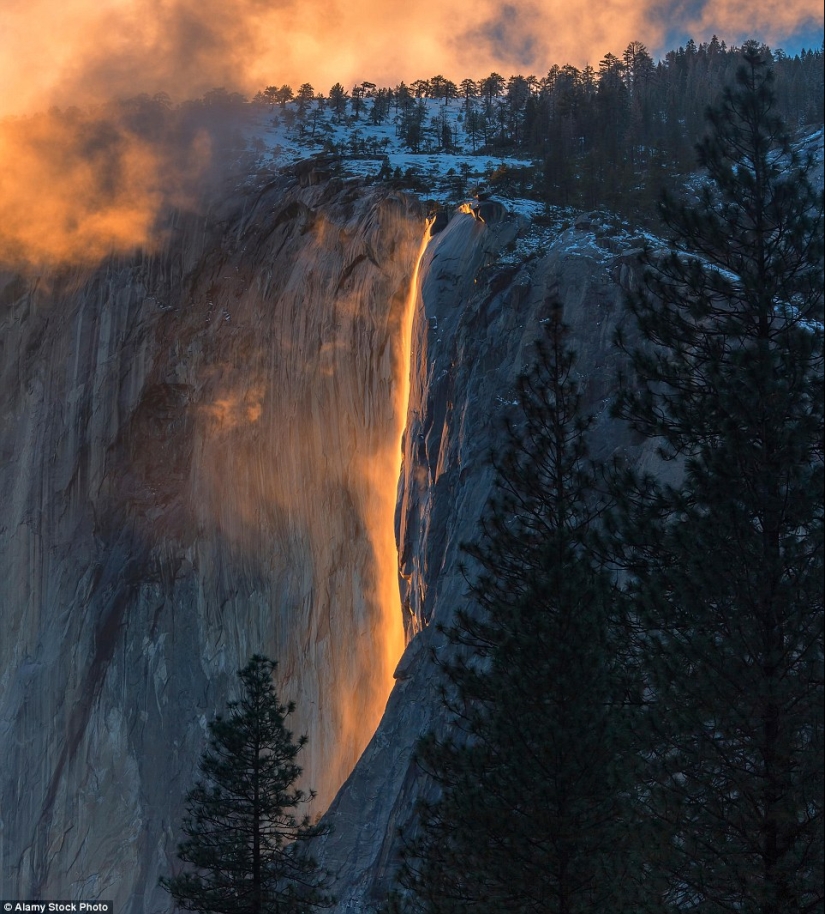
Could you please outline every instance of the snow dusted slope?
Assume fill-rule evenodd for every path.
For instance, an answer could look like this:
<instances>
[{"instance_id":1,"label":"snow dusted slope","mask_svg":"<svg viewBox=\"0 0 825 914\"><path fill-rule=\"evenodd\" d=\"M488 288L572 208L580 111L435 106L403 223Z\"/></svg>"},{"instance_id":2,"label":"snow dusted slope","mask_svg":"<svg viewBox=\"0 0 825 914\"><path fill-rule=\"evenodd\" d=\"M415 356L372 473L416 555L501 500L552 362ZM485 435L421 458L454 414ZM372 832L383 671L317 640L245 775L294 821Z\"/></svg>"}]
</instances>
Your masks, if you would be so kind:
<instances>
[{"instance_id":1,"label":"snow dusted slope","mask_svg":"<svg viewBox=\"0 0 825 914\"><path fill-rule=\"evenodd\" d=\"M383 176L414 174L440 195L459 197L471 186L487 178L503 164L512 169L532 165L528 159L474 154L473 144L465 133L463 104L461 100L440 101L433 99L419 99L425 110L425 124L430 125L418 152L412 152L401 137L394 108L380 124L373 123L366 108L356 121L352 116L338 117L327 107L318 110L314 101L301 118L297 103L254 109L245 137L257 159L257 167L264 170L288 167L312 156L332 152L342 157L339 163L343 176L373 179ZM437 125L443 118L449 126L451 137L450 149L445 149L440 143Z\"/></svg>"}]
</instances>

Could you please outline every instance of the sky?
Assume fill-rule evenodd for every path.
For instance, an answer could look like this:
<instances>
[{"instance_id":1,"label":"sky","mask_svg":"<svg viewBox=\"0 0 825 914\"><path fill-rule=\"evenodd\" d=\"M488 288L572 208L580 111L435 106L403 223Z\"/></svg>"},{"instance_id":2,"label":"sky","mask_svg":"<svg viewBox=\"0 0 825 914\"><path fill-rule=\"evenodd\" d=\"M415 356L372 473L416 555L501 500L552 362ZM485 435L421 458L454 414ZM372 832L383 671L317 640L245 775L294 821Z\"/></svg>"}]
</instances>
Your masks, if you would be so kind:
<instances>
[{"instance_id":1,"label":"sky","mask_svg":"<svg viewBox=\"0 0 825 914\"><path fill-rule=\"evenodd\" d=\"M693 37L699 43L715 34L732 45L754 37L792 53L822 43L823 15L821 0L666 0L600 0L578 5L568 0L453 0L412 4L407 0L135 0L1 0L0 13L0 114L21 114L51 105L92 104L106 97L166 91L177 101L219 86L252 94L265 86L308 82L325 94L336 80L348 87L365 79L386 86L442 73L455 80L497 73L543 76L552 63L597 64L607 51L619 54L632 39L643 42L655 57Z\"/></svg>"}]
</instances>

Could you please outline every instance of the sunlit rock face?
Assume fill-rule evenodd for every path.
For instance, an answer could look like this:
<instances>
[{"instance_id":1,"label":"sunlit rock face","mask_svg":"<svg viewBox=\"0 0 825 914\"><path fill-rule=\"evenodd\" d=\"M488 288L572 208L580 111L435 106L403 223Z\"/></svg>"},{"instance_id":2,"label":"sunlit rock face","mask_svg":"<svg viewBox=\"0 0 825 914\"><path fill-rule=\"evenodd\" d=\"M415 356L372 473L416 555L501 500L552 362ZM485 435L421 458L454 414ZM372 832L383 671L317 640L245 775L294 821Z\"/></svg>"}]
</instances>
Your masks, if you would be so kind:
<instances>
[{"instance_id":1,"label":"sunlit rock face","mask_svg":"<svg viewBox=\"0 0 825 914\"><path fill-rule=\"evenodd\" d=\"M494 480L489 455L503 444L501 417L514 414L515 379L534 357L532 348L557 300L571 329L570 342L578 351L578 371L586 408L596 418L591 450L599 457L620 452L643 467L652 457L649 446L634 442L608 413L621 357L611 342L618 322L624 319L622 287L630 283L638 269L636 241L597 215L547 240L546 250L519 256L513 243L526 228L523 217L502 215L485 222L465 207L432 240L421 265L421 285L413 332L412 377L398 520L402 592L411 639L397 670L397 681L381 725L326 817L335 829L319 849L321 859L336 875L337 911L374 911L387 894L398 859L398 827L410 827L415 800L432 789L411 759L417 738L429 729L444 733L436 658L446 649L436 623L449 623L456 608L467 605L461 544L477 537L478 524Z\"/></svg>"},{"instance_id":2,"label":"sunlit rock face","mask_svg":"<svg viewBox=\"0 0 825 914\"><path fill-rule=\"evenodd\" d=\"M320 792L312 811L322 813L376 727L403 644L392 524L403 418L393 397L403 360L400 328L424 221L418 203L397 194L329 181L304 188L288 177L264 190L234 199L219 213L176 219L160 252L109 262L94 271L71 270L0 280L0 897L111 898L123 914L169 910L169 898L156 884L174 858L184 794L193 784L209 721L235 693L235 672L256 651L278 658L281 698L295 700L294 732L308 734L304 784Z\"/></svg>"}]
</instances>

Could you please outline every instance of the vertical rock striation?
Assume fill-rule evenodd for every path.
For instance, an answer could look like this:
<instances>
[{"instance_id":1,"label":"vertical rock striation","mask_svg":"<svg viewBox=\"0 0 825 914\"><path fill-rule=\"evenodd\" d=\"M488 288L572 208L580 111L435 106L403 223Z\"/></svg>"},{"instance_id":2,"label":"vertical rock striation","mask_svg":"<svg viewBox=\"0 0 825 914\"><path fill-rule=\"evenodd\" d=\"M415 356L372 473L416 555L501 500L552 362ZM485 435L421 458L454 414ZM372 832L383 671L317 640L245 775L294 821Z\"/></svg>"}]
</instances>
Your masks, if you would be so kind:
<instances>
[{"instance_id":1,"label":"vertical rock striation","mask_svg":"<svg viewBox=\"0 0 825 914\"><path fill-rule=\"evenodd\" d=\"M282 698L298 702L294 730L310 737L303 761L306 785L319 790L314 812L322 812L351 769L382 713L392 675L386 640L401 639L399 617L383 596L397 569L379 568L380 537L372 523L396 488L398 422L391 394L402 358L399 327L424 220L418 204L402 195L332 182L303 187L287 178L204 217L176 217L161 250L131 259L113 258L96 270L67 269L36 276L0 276L0 739L0 897L111 898L123 914L169 910L169 899L156 885L174 857L182 798L193 782L207 723L235 691L235 672L254 651L277 657ZM398 630L388 635L388 613Z\"/></svg>"}]
</instances>

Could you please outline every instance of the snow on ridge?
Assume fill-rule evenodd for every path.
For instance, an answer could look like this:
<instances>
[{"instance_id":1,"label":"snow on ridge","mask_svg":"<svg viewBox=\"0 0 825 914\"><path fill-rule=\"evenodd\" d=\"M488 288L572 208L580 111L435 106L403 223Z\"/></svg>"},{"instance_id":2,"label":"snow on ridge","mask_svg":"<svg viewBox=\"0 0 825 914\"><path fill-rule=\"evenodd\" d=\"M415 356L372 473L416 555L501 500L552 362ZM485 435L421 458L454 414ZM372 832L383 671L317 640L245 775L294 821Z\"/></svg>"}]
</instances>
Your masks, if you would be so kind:
<instances>
[{"instance_id":1,"label":"snow on ridge","mask_svg":"<svg viewBox=\"0 0 825 914\"><path fill-rule=\"evenodd\" d=\"M465 100L413 99L414 104L425 106L425 129L420 152L412 152L400 135L400 115L392 105L382 123L371 123L368 97L360 116L336 115L327 100L320 109L316 100L308 103L302 116L297 100L282 105L252 107L252 119L245 131L246 147L256 160L257 172L276 172L325 153L333 155L336 172L345 178L401 181L405 191L450 209L471 198L477 186L487 184L495 173L507 170L523 174L535 164L527 158L473 151L474 140L464 131ZM512 213L524 217L527 227L521 232L512 250L503 254L504 261L534 257L561 243L568 245L572 254L600 255L645 247L664 250L669 247L662 239L639 229L631 230L628 223L612 213L597 210L588 214L573 208L547 207L542 201L512 192L503 195L497 191L494 197ZM794 146L801 154L812 153L817 171L821 171L823 156L823 130L819 128L796 140ZM695 171L682 180L688 198L697 196L707 176ZM439 123L449 126L450 149L438 148ZM728 280L734 282L739 278L729 275Z\"/></svg>"},{"instance_id":2,"label":"snow on ridge","mask_svg":"<svg viewBox=\"0 0 825 914\"><path fill-rule=\"evenodd\" d=\"M257 110L245 133L248 148L258 157L258 167L267 170L278 170L325 152L338 153L341 170L345 177L376 178L380 176L417 177L427 184L445 185L452 181L455 199L471 186L485 180L498 168L530 168L534 163L527 158L475 153L463 127L464 103L461 99L447 101L426 98L414 100L423 103L426 110L424 138L419 152L411 151L400 135L398 115L392 109L381 124L372 123L366 110L358 120L351 116L337 117L331 108L316 109L313 101L302 117L297 102ZM443 119L449 127L451 142L449 150L435 146L435 124Z\"/></svg>"},{"instance_id":3,"label":"snow on ridge","mask_svg":"<svg viewBox=\"0 0 825 914\"><path fill-rule=\"evenodd\" d=\"M487 184L495 172L532 168L534 163L523 157L474 152L463 127L464 103L461 99L447 101L426 98L414 100L425 104L427 121L433 131L419 153L411 151L400 135L395 113L392 109L382 124L372 124L366 111L358 121L351 116L337 117L329 107L315 111L315 101L300 118L297 102L256 110L245 132L246 147L256 159L256 170L266 172L279 171L325 153L335 155L335 167L342 177L372 180L397 179L402 181L405 191L450 209L471 198L478 187ZM524 217L528 225L518 242L518 252L525 255L546 248L561 226L572 222L573 211L549 210L542 201L514 194L503 195L497 192L489 198L503 204L510 213ZM434 121L445 118L452 136L451 149L434 148Z\"/></svg>"}]
</instances>

